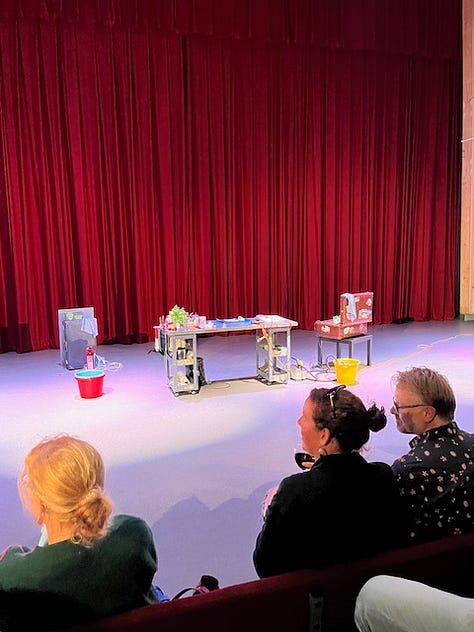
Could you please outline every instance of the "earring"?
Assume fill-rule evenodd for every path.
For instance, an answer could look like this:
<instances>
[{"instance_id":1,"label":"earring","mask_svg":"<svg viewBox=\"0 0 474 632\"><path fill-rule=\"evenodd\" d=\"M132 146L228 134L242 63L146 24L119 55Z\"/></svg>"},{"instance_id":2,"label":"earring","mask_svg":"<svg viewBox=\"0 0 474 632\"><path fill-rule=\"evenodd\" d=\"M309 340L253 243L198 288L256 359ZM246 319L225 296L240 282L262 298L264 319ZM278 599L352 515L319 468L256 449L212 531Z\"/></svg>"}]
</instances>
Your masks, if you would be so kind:
<instances>
[{"instance_id":1,"label":"earring","mask_svg":"<svg viewBox=\"0 0 474 632\"><path fill-rule=\"evenodd\" d=\"M320 457L324 457L328 455L328 453L326 449L324 448L319 448L318 451L318 455L319 453Z\"/></svg>"}]
</instances>

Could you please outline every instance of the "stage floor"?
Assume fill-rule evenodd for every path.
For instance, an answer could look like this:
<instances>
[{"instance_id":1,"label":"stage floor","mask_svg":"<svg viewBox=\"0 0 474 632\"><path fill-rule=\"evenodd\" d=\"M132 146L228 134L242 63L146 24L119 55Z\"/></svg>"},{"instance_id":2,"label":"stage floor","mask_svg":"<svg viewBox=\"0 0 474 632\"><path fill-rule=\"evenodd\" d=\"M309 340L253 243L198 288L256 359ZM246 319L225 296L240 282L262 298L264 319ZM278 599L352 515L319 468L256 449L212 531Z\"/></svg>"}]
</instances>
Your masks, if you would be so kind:
<instances>
[{"instance_id":1,"label":"stage floor","mask_svg":"<svg viewBox=\"0 0 474 632\"><path fill-rule=\"evenodd\" d=\"M255 374L255 340L253 334L199 338L199 354L204 360L206 377L210 382L196 395L173 396L166 384L163 356L153 351L153 344L101 346L98 351L109 363L119 363L122 367L106 371L102 398L82 400L73 372L60 367L57 349L20 355L14 353L0 354L2 441L0 445L0 550L10 544L36 544L39 528L24 514L16 490L16 478L28 449L44 437L68 432L91 442L102 452L107 468L107 490L114 501L116 512L134 513L146 519L154 531L159 557L158 583L170 594L185 586L194 585L203 573L214 574L225 585L256 578L252 563L253 546L261 524L260 510L265 491L285 476L297 471L292 454L299 445L298 419L306 396L314 386L332 386L335 382L290 381L288 385L267 385L252 379L231 379ZM455 391L458 404L456 419L461 427L474 433L474 321L454 321L375 326L368 329L373 336L372 366L365 367L365 345L356 345L355 354L362 362L353 391L367 403L373 401L389 410L392 399L390 376L397 370L412 366L429 366L447 375ZM373 437L364 454L368 460L391 461L405 451L410 437L397 433L391 414L387 428ZM314 332L295 329L292 335L292 355L309 367L316 363L316 340ZM325 345L323 353L335 352Z\"/></svg>"}]
</instances>

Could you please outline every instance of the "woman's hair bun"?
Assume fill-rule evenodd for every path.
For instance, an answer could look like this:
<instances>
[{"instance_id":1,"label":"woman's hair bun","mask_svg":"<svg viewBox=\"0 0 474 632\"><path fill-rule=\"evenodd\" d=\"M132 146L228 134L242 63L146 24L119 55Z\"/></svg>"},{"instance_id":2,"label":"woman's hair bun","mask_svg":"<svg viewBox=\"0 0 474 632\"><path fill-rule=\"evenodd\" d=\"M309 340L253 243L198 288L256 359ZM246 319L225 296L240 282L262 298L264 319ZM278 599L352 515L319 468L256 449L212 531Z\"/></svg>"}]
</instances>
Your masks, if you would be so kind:
<instances>
[{"instance_id":1,"label":"woman's hair bun","mask_svg":"<svg viewBox=\"0 0 474 632\"><path fill-rule=\"evenodd\" d=\"M371 431L376 432L380 431L386 426L387 420L384 407L379 408L373 403L367 410L367 414L369 418L368 426Z\"/></svg>"}]
</instances>

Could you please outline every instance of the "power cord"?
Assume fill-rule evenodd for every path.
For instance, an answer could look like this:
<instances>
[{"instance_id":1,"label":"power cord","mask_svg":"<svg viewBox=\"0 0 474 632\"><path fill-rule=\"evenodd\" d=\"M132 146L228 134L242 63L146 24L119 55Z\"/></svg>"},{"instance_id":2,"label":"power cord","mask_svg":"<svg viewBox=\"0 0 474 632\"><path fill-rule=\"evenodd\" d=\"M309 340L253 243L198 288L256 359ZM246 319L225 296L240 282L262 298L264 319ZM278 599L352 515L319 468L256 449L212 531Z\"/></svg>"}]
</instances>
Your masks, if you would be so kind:
<instances>
[{"instance_id":1,"label":"power cord","mask_svg":"<svg viewBox=\"0 0 474 632\"><path fill-rule=\"evenodd\" d=\"M334 370L334 356L328 356L325 363L320 365L318 364L309 366L309 368L304 365L303 361L292 355L291 358L296 365L296 367L291 367L290 374L291 379L295 380L332 381L336 379L336 376Z\"/></svg>"},{"instance_id":2,"label":"power cord","mask_svg":"<svg viewBox=\"0 0 474 632\"><path fill-rule=\"evenodd\" d=\"M117 370L123 368L123 364L119 362L111 362L107 361L104 357L100 356L96 353L94 355L94 368L99 369L106 371L112 371Z\"/></svg>"}]
</instances>

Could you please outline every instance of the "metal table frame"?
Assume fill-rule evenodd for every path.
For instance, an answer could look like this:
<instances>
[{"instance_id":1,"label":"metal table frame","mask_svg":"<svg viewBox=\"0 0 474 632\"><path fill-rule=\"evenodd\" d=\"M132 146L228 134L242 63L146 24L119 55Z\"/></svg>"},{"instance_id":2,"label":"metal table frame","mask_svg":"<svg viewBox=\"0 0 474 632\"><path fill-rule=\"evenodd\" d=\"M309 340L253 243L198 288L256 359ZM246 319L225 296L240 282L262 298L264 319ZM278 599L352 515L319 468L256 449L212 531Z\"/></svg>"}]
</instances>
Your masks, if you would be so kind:
<instances>
[{"instance_id":1,"label":"metal table frame","mask_svg":"<svg viewBox=\"0 0 474 632\"><path fill-rule=\"evenodd\" d=\"M269 385L276 383L287 383L290 375L291 347L291 328L297 326L297 322L285 319L274 324L260 324L255 322L229 325L218 321L207 321L212 327L189 329L170 330L165 327L155 326L160 329L158 337L162 342L166 373L169 389L176 395L188 393L195 394L199 392L198 341L199 336L213 334L255 331L256 347L256 375L251 377L260 380ZM281 352L276 349L281 346Z\"/></svg>"},{"instance_id":2,"label":"metal table frame","mask_svg":"<svg viewBox=\"0 0 474 632\"><path fill-rule=\"evenodd\" d=\"M336 343L336 357L340 358L341 344L345 344L348 345L348 357L353 358L353 348L355 344L365 342L367 346L366 351L367 366L371 366L372 342L372 335L362 335L348 338L338 339L321 336L317 336L317 355L318 365L322 365L323 349L323 343L326 342Z\"/></svg>"}]
</instances>

